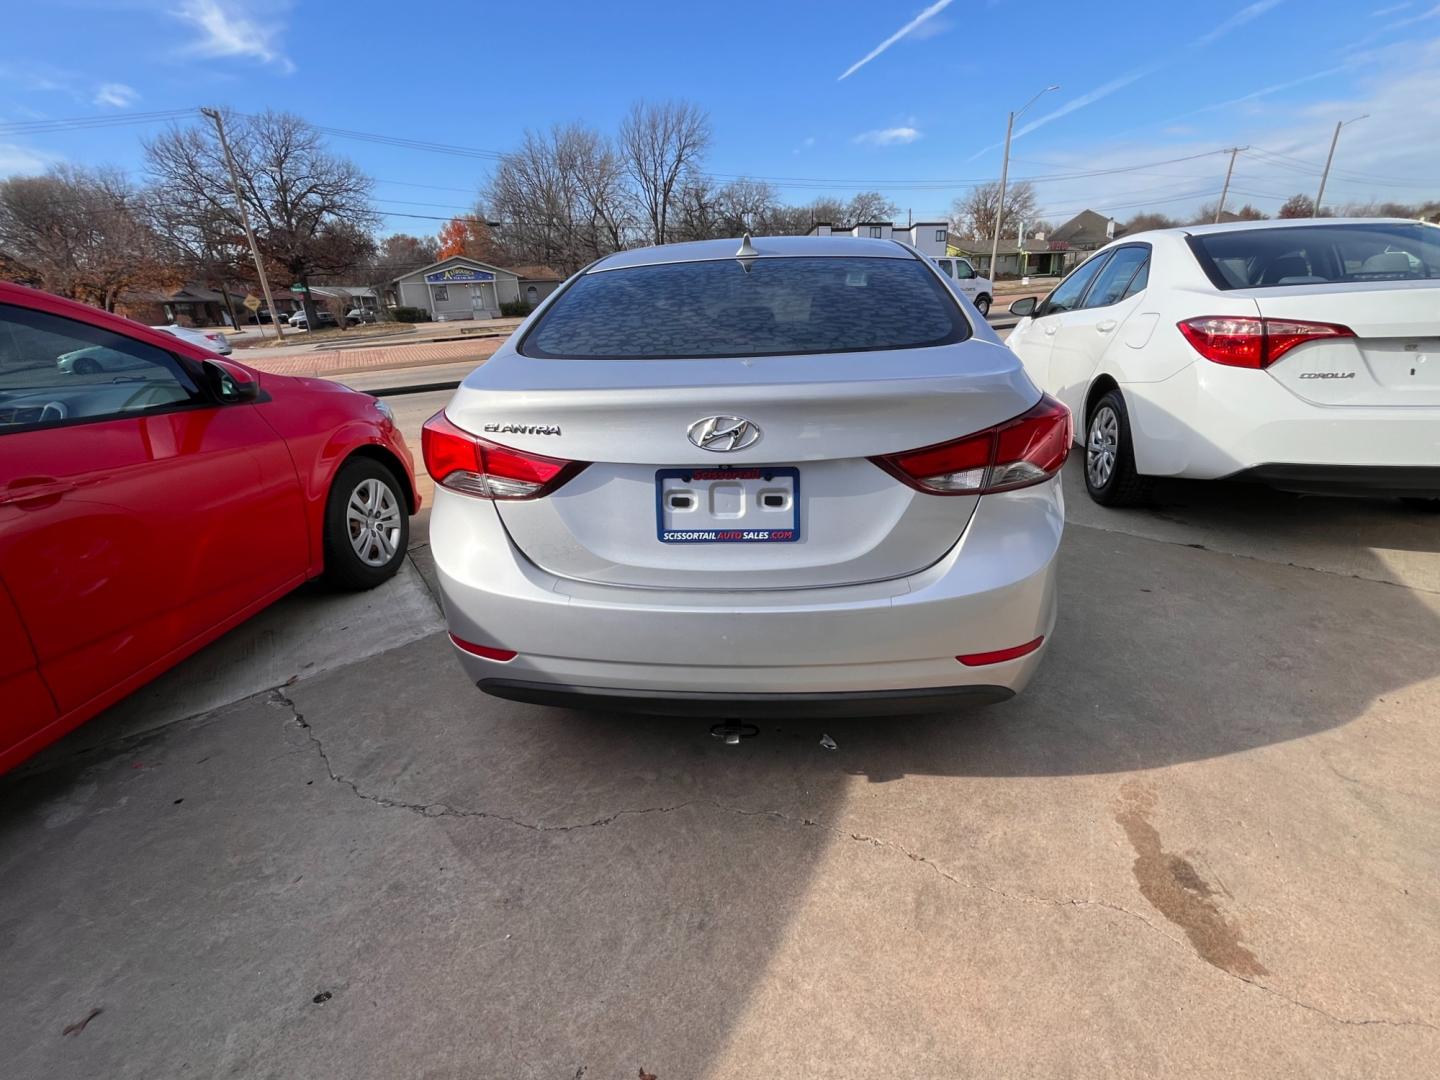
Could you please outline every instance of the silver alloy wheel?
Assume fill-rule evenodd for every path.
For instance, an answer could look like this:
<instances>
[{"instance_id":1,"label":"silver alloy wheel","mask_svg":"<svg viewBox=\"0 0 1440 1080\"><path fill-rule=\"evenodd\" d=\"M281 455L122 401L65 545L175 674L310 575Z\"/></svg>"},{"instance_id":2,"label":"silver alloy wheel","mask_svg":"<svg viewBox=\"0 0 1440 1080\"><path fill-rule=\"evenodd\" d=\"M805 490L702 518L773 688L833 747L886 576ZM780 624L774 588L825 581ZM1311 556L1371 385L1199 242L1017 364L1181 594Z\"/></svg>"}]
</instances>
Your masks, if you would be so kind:
<instances>
[{"instance_id":1,"label":"silver alloy wheel","mask_svg":"<svg viewBox=\"0 0 1440 1080\"><path fill-rule=\"evenodd\" d=\"M987 317L990 309L991 303L988 299L980 298L975 305L981 315Z\"/></svg>"},{"instance_id":2,"label":"silver alloy wheel","mask_svg":"<svg viewBox=\"0 0 1440 1080\"><path fill-rule=\"evenodd\" d=\"M351 493L347 508L347 525L352 548L359 559L367 566L378 567L387 565L394 556L399 543L402 523L400 508L392 490L378 479L368 478L360 482Z\"/></svg>"},{"instance_id":3,"label":"silver alloy wheel","mask_svg":"<svg viewBox=\"0 0 1440 1080\"><path fill-rule=\"evenodd\" d=\"M1099 408L1091 419L1087 440L1086 472L1092 488L1101 489L1107 484L1114 470L1119 443L1119 426L1118 417L1112 406L1104 405Z\"/></svg>"}]
</instances>

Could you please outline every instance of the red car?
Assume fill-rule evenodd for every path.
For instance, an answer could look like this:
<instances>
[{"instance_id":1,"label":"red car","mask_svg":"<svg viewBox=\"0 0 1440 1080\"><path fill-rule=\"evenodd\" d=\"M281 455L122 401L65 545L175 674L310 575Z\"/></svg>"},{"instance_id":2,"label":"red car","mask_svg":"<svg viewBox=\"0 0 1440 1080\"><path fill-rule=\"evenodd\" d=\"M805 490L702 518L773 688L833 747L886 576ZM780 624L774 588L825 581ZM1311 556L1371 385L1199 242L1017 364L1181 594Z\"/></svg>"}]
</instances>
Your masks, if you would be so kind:
<instances>
[{"instance_id":1,"label":"red car","mask_svg":"<svg viewBox=\"0 0 1440 1080\"><path fill-rule=\"evenodd\" d=\"M0 772L7 770L307 580L322 576L342 588L367 589L393 576L406 554L410 514L418 509L412 458L385 404L325 380L265 375L137 323L37 291L0 283Z\"/></svg>"}]
</instances>

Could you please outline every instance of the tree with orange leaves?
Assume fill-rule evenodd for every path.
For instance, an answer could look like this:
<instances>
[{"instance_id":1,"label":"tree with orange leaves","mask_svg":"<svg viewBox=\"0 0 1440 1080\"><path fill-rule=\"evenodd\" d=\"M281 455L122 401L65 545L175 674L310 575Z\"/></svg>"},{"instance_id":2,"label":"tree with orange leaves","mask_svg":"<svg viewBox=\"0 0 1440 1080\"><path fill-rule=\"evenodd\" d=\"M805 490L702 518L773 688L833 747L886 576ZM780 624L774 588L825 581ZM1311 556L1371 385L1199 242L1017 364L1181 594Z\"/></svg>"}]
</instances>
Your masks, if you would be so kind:
<instances>
[{"instance_id":1,"label":"tree with orange leaves","mask_svg":"<svg viewBox=\"0 0 1440 1080\"><path fill-rule=\"evenodd\" d=\"M456 216L440 228L438 237L439 247L437 258L442 259L457 255L463 255L480 261L491 262L495 256L495 246L487 224L482 218L471 216L460 217Z\"/></svg>"}]
</instances>

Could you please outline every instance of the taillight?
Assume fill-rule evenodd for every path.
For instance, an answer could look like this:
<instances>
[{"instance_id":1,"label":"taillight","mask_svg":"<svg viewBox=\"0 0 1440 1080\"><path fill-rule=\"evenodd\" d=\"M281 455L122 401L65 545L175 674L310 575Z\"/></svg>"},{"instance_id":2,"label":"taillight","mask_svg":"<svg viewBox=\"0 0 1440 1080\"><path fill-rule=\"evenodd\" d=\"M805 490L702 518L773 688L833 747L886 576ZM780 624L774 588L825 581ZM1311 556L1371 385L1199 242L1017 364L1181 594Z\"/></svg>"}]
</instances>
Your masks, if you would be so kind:
<instances>
[{"instance_id":1,"label":"taillight","mask_svg":"<svg viewBox=\"0 0 1440 1080\"><path fill-rule=\"evenodd\" d=\"M222 342L226 339L223 334L217 332L215 333L205 333L204 336L209 340L216 342Z\"/></svg>"},{"instance_id":2,"label":"taillight","mask_svg":"<svg viewBox=\"0 0 1440 1080\"><path fill-rule=\"evenodd\" d=\"M424 423L422 430L422 452L427 472L436 483L455 491L482 498L504 500L534 499L550 493L581 471L587 464L530 453L480 439L452 424L441 410Z\"/></svg>"},{"instance_id":3,"label":"taillight","mask_svg":"<svg viewBox=\"0 0 1440 1080\"><path fill-rule=\"evenodd\" d=\"M1017 489L1036 484L1055 476L1065 462L1072 442L1071 414L1067 406L1045 394L1038 404L1024 414L985 430L948 442L905 452L870 459L916 490L939 495L973 495Z\"/></svg>"},{"instance_id":4,"label":"taillight","mask_svg":"<svg viewBox=\"0 0 1440 1080\"><path fill-rule=\"evenodd\" d=\"M982 666L1004 662L1025 656L1038 650L1044 641L1043 635L1024 644L999 650L956 656L957 660L967 666Z\"/></svg>"},{"instance_id":5,"label":"taillight","mask_svg":"<svg viewBox=\"0 0 1440 1080\"><path fill-rule=\"evenodd\" d=\"M1248 316L1210 316L1195 318L1178 323L1178 329L1202 357L1220 365L1263 370L1296 346L1313 340L1354 337L1354 331L1342 325L1304 321L1260 318Z\"/></svg>"}]
</instances>

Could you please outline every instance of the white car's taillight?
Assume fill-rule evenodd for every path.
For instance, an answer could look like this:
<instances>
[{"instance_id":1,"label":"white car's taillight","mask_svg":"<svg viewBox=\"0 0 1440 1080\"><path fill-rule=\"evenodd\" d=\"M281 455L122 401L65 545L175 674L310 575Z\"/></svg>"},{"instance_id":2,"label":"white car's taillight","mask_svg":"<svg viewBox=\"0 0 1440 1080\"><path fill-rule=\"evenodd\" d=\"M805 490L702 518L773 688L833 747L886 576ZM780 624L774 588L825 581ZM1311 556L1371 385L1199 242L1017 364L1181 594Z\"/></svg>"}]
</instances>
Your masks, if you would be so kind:
<instances>
[{"instance_id":1,"label":"white car's taillight","mask_svg":"<svg viewBox=\"0 0 1440 1080\"><path fill-rule=\"evenodd\" d=\"M1354 333L1350 328L1337 324L1240 316L1204 316L1183 321L1177 324L1179 330L1202 357L1220 365L1254 369L1265 369L1294 347L1313 340L1354 337Z\"/></svg>"},{"instance_id":2,"label":"white car's taillight","mask_svg":"<svg viewBox=\"0 0 1440 1080\"><path fill-rule=\"evenodd\" d=\"M911 451L870 459L910 486L933 495L972 495L1018 489L1052 478L1065 463L1072 441L1072 420L1068 407L1046 394L1031 410L1002 424L948 442Z\"/></svg>"},{"instance_id":3,"label":"white car's taillight","mask_svg":"<svg viewBox=\"0 0 1440 1080\"><path fill-rule=\"evenodd\" d=\"M587 463L570 461L529 453L481 439L453 425L441 410L424 423L422 430L422 452L427 472L436 483L458 492L486 499L511 500L535 499L550 493L585 468Z\"/></svg>"}]
</instances>

